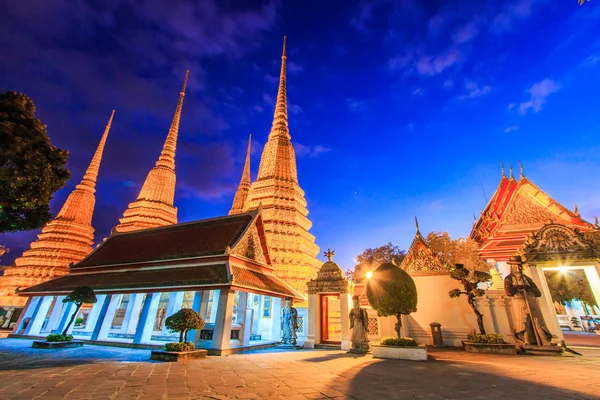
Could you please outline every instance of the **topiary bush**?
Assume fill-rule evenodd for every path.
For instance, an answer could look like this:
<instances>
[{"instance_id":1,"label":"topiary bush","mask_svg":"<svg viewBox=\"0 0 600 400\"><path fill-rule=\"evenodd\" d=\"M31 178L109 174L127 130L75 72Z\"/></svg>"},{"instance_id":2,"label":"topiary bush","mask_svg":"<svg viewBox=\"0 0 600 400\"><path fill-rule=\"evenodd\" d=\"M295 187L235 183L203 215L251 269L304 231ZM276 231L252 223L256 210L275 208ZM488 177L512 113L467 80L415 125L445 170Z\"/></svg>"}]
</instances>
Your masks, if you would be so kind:
<instances>
[{"instance_id":1,"label":"topiary bush","mask_svg":"<svg viewBox=\"0 0 600 400\"><path fill-rule=\"evenodd\" d=\"M47 342L55 342L72 341L73 337L72 335L56 334L51 334L45 337Z\"/></svg>"},{"instance_id":2,"label":"topiary bush","mask_svg":"<svg viewBox=\"0 0 600 400\"><path fill-rule=\"evenodd\" d=\"M166 343L164 346L164 351L182 352L192 351L195 350L195 345L191 342L172 342L170 343Z\"/></svg>"},{"instance_id":3,"label":"topiary bush","mask_svg":"<svg viewBox=\"0 0 600 400\"><path fill-rule=\"evenodd\" d=\"M501 335L497 334L468 334L467 338L469 343L475 343L496 344L504 344L506 343Z\"/></svg>"},{"instance_id":4,"label":"topiary bush","mask_svg":"<svg viewBox=\"0 0 600 400\"><path fill-rule=\"evenodd\" d=\"M174 314L168 317L165 322L165 326L172 332L180 332L179 343L187 342L187 335L189 330L200 329L204 328L204 321L200 315L191 309L183 308Z\"/></svg>"},{"instance_id":5,"label":"topiary bush","mask_svg":"<svg viewBox=\"0 0 600 400\"><path fill-rule=\"evenodd\" d=\"M394 264L390 263L383 263L373 273L372 278L368 281L367 288L367 296L371 307L377 311L378 316L388 316L393 315L397 317L397 322L395 326L398 338L401 338L400 331L402 324L401 319L401 315L408 315L413 312L417 312L417 292L415 283L409 274Z\"/></svg>"},{"instance_id":6,"label":"topiary bush","mask_svg":"<svg viewBox=\"0 0 600 400\"><path fill-rule=\"evenodd\" d=\"M385 337L380 340L380 345L389 346L399 346L403 347L408 346L417 346L417 342L413 339L411 338L399 337L401 338L395 337Z\"/></svg>"}]
</instances>

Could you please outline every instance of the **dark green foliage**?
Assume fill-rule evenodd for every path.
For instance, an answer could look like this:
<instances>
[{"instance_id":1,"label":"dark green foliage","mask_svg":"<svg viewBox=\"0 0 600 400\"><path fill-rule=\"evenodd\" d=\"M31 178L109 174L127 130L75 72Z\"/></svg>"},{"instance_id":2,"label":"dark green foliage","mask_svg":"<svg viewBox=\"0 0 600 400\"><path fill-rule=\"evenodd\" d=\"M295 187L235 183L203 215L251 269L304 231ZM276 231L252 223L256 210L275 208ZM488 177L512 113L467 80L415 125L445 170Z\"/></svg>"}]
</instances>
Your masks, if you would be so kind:
<instances>
[{"instance_id":1,"label":"dark green foliage","mask_svg":"<svg viewBox=\"0 0 600 400\"><path fill-rule=\"evenodd\" d=\"M370 270L383 263L393 263L399 266L407 253L398 246L394 246L391 241L387 244L376 248L370 248L365 250L356 257L357 264L354 270L346 271L346 278L356 283L363 283L365 279L365 273Z\"/></svg>"},{"instance_id":2,"label":"dark green foliage","mask_svg":"<svg viewBox=\"0 0 600 400\"><path fill-rule=\"evenodd\" d=\"M73 323L83 303L91 304L96 303L97 299L93 289L88 286L80 286L75 289L67 296L63 299L63 303L67 303L71 302L77 305L76 309L71 318L69 322L65 328L62 334L66 335L70 327Z\"/></svg>"},{"instance_id":3,"label":"dark green foliage","mask_svg":"<svg viewBox=\"0 0 600 400\"><path fill-rule=\"evenodd\" d=\"M401 337L400 338L396 337L385 337L380 340L380 345L389 346L399 346L403 347L408 346L417 346L417 342L414 339Z\"/></svg>"},{"instance_id":4,"label":"dark green foliage","mask_svg":"<svg viewBox=\"0 0 600 400\"><path fill-rule=\"evenodd\" d=\"M400 339L401 315L408 315L413 312L417 312L417 293L416 286L410 275L392 263L383 263L373 273L372 277L367 284L367 296L371 307L377 311L378 316L388 316L393 315L397 317L396 331Z\"/></svg>"},{"instance_id":5,"label":"dark green foliage","mask_svg":"<svg viewBox=\"0 0 600 400\"><path fill-rule=\"evenodd\" d=\"M477 343L498 344L504 344L506 343L501 335L497 334L468 334L467 339L469 343Z\"/></svg>"},{"instance_id":6,"label":"dark green foliage","mask_svg":"<svg viewBox=\"0 0 600 400\"><path fill-rule=\"evenodd\" d=\"M596 306L597 304L584 271L580 269L578 270L568 270L564 272L560 271L544 271L545 276L549 287L552 299L560 303L565 304L573 300L578 300L590 306Z\"/></svg>"},{"instance_id":7,"label":"dark green foliage","mask_svg":"<svg viewBox=\"0 0 600 400\"><path fill-rule=\"evenodd\" d=\"M46 341L49 342L55 342L72 341L73 337L72 335L64 334L51 334L46 337Z\"/></svg>"},{"instance_id":8,"label":"dark green foliage","mask_svg":"<svg viewBox=\"0 0 600 400\"><path fill-rule=\"evenodd\" d=\"M57 148L51 144L44 124L35 117L35 106L27 96L11 91L6 93L0 93L0 232L11 232L38 229L44 226L52 217L48 204L55 192L63 187L71 175L65 167L69 152Z\"/></svg>"},{"instance_id":9,"label":"dark green foliage","mask_svg":"<svg viewBox=\"0 0 600 400\"><path fill-rule=\"evenodd\" d=\"M200 329L204 328L204 322L201 316L192 309L184 308L174 314L168 317L165 322L165 326L172 332L180 332L180 338L179 342L182 343L187 340L187 335L189 330Z\"/></svg>"},{"instance_id":10,"label":"dark green foliage","mask_svg":"<svg viewBox=\"0 0 600 400\"><path fill-rule=\"evenodd\" d=\"M167 343L163 346L165 351L180 352L184 352L191 351L195 350L195 345L191 342L170 342L172 343Z\"/></svg>"},{"instance_id":11,"label":"dark green foliage","mask_svg":"<svg viewBox=\"0 0 600 400\"><path fill-rule=\"evenodd\" d=\"M84 320L84 318L76 318L75 323L76 326L80 326L79 325L83 324Z\"/></svg>"},{"instance_id":12,"label":"dark green foliage","mask_svg":"<svg viewBox=\"0 0 600 400\"><path fill-rule=\"evenodd\" d=\"M451 277L454 279L459 281L463 286L463 290L459 289L453 289L448 292L449 297L454 298L458 297L463 294L467 296L467 300L473 311L476 315L478 325L481 334L486 334L483 322L483 315L480 313L475 305L475 298L483 296L486 292L483 290L478 288L478 284L490 281L492 276L489 273L477 270L472 272L466 268L461 264L456 264L456 266L451 269Z\"/></svg>"}]
</instances>

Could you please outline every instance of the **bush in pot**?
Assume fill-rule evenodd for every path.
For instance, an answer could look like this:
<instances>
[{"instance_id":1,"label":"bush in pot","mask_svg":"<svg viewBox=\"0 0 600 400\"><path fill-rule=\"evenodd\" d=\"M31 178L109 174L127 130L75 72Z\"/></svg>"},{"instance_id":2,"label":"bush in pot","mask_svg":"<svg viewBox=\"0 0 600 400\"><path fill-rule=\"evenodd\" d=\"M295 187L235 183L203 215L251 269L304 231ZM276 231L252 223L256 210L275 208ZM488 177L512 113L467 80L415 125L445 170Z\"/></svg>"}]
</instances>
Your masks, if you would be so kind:
<instances>
[{"instance_id":1,"label":"bush in pot","mask_svg":"<svg viewBox=\"0 0 600 400\"><path fill-rule=\"evenodd\" d=\"M170 351L181 352L192 351L195 349L195 345L191 342L187 341L187 336L190 330L201 329L204 327L204 321L200 315L191 309L183 308L174 314L168 317L165 322L165 326L172 332L179 332L179 342L169 343L165 344L165 351Z\"/></svg>"}]
</instances>

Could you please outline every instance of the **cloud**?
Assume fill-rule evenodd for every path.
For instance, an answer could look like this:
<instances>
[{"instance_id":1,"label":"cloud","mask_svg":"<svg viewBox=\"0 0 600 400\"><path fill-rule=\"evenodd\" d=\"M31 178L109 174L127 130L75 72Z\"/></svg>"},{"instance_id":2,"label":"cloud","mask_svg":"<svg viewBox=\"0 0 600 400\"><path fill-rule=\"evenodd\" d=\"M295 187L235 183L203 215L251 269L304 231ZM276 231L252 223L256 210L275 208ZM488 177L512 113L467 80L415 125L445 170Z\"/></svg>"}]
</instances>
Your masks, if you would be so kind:
<instances>
[{"instance_id":1,"label":"cloud","mask_svg":"<svg viewBox=\"0 0 600 400\"><path fill-rule=\"evenodd\" d=\"M511 126L510 126L504 129L504 133L508 133L520 129L520 127L515 125Z\"/></svg>"},{"instance_id":2,"label":"cloud","mask_svg":"<svg viewBox=\"0 0 600 400\"><path fill-rule=\"evenodd\" d=\"M294 104L289 104L288 108L289 112L293 115L297 115L302 113L303 112L302 108L298 105Z\"/></svg>"},{"instance_id":3,"label":"cloud","mask_svg":"<svg viewBox=\"0 0 600 400\"><path fill-rule=\"evenodd\" d=\"M540 111L545 103L548 96L559 91L562 87L562 85L550 79L545 79L542 81L534 84L527 92L530 96L529 100L519 104L518 111L521 115L524 115L531 110L535 113Z\"/></svg>"},{"instance_id":4,"label":"cloud","mask_svg":"<svg viewBox=\"0 0 600 400\"><path fill-rule=\"evenodd\" d=\"M274 97L270 95L267 93L263 93L263 99L265 103L273 107L275 106L275 101Z\"/></svg>"},{"instance_id":5,"label":"cloud","mask_svg":"<svg viewBox=\"0 0 600 400\"><path fill-rule=\"evenodd\" d=\"M415 89L410 93L414 96L419 96L424 94L424 92L421 87L419 87Z\"/></svg>"},{"instance_id":6,"label":"cloud","mask_svg":"<svg viewBox=\"0 0 600 400\"><path fill-rule=\"evenodd\" d=\"M448 89L452 88L453 86L453 81L451 79L447 79L443 84L443 88Z\"/></svg>"},{"instance_id":7,"label":"cloud","mask_svg":"<svg viewBox=\"0 0 600 400\"><path fill-rule=\"evenodd\" d=\"M446 69L459 62L462 58L462 54L458 48L451 48L441 55L435 56L421 56L416 63L416 70L421 75L426 75L430 76L439 74Z\"/></svg>"},{"instance_id":8,"label":"cloud","mask_svg":"<svg viewBox=\"0 0 600 400\"><path fill-rule=\"evenodd\" d=\"M411 122L412 123L407 124L406 128L410 131L414 131L416 126L415 123Z\"/></svg>"},{"instance_id":9,"label":"cloud","mask_svg":"<svg viewBox=\"0 0 600 400\"><path fill-rule=\"evenodd\" d=\"M257 112L262 112L264 111L263 107L259 105L256 105L252 108Z\"/></svg>"},{"instance_id":10,"label":"cloud","mask_svg":"<svg viewBox=\"0 0 600 400\"><path fill-rule=\"evenodd\" d=\"M548 0L516 0L505 4L502 9L491 22L491 30L496 33L501 33L514 30L516 25L532 15L534 7L538 5L542 5Z\"/></svg>"},{"instance_id":11,"label":"cloud","mask_svg":"<svg viewBox=\"0 0 600 400\"><path fill-rule=\"evenodd\" d=\"M332 149L320 145L312 146L308 146L295 142L294 145L295 151L298 156L302 156L315 157L319 156L321 154L326 153L332 151Z\"/></svg>"},{"instance_id":12,"label":"cloud","mask_svg":"<svg viewBox=\"0 0 600 400\"><path fill-rule=\"evenodd\" d=\"M304 70L304 67L301 65L291 61L288 61L286 66L287 72L291 73L295 73L300 72Z\"/></svg>"},{"instance_id":13,"label":"cloud","mask_svg":"<svg viewBox=\"0 0 600 400\"><path fill-rule=\"evenodd\" d=\"M371 21L374 17L374 9L377 2L364 2L359 5L357 12L352 18L349 24L360 33L366 33L370 31L367 27L367 23Z\"/></svg>"},{"instance_id":14,"label":"cloud","mask_svg":"<svg viewBox=\"0 0 600 400\"><path fill-rule=\"evenodd\" d=\"M465 86L467 93L458 97L461 99L474 98L484 96L491 92L492 87L488 85L481 87L476 83L472 81L467 81Z\"/></svg>"},{"instance_id":15,"label":"cloud","mask_svg":"<svg viewBox=\"0 0 600 400\"><path fill-rule=\"evenodd\" d=\"M479 18L475 17L474 19L468 22L457 30L456 30L452 36L453 43L458 45L466 43L470 41L476 37L479 32Z\"/></svg>"},{"instance_id":16,"label":"cloud","mask_svg":"<svg viewBox=\"0 0 600 400\"><path fill-rule=\"evenodd\" d=\"M351 112L357 112L363 110L365 106L364 102L354 99L349 98L345 100L348 108Z\"/></svg>"}]
</instances>

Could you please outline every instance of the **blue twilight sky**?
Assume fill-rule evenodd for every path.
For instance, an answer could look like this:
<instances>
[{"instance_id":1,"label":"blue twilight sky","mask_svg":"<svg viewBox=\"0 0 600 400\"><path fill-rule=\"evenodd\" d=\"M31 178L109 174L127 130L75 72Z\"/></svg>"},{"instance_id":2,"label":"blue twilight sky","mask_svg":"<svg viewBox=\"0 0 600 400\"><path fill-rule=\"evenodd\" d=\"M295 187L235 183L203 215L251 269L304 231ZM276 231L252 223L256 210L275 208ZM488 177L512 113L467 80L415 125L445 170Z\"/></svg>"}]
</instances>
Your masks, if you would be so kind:
<instances>
[{"instance_id":1,"label":"blue twilight sky","mask_svg":"<svg viewBox=\"0 0 600 400\"><path fill-rule=\"evenodd\" d=\"M0 9L0 90L18 90L31 96L54 144L70 151L71 182L51 201L56 213L87 167L112 109L117 109L99 176L94 224L97 242L107 236L127 206L137 196L146 175L158 157L174 111L186 67L191 70L178 143L176 204L181 222L227 214L241 174L248 133L253 133L252 174L255 178L262 148L271 126L283 35L288 35L288 95L292 141L296 149L300 184L306 193L314 234L322 250L333 248L343 269L352 266L353 258L365 248L392 242L407 249L414 235L413 217L418 215L422 233L446 230L454 237L468 236L473 222L493 193L500 177L500 159L516 167L520 159L529 178L567 207L577 204L584 218L592 220L600 211L600 0L592 0L580 6L577 0L437 1L224 1L29 0L4 2ZM36 231L0 236L12 250L0 263L7 265L28 246Z\"/></svg>"}]
</instances>

